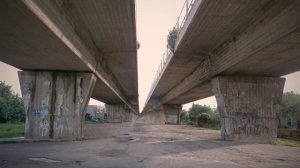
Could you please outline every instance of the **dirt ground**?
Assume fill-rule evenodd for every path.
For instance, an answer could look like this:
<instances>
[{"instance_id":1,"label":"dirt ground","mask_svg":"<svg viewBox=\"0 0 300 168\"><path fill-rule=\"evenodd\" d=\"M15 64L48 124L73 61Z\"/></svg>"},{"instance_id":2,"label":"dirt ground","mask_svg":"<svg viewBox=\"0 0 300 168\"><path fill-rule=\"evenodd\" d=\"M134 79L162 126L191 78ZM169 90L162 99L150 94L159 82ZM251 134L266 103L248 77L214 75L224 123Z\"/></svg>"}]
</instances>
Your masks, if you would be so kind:
<instances>
[{"instance_id":1,"label":"dirt ground","mask_svg":"<svg viewBox=\"0 0 300 168\"><path fill-rule=\"evenodd\" d=\"M134 123L110 124L102 124L86 125L85 130L85 134L88 139L83 141L55 142L44 142L9 144L0 144L0 167L11 168L11 167L22 168L74 167L101 168L159 168L176 167L193 168L206 167L210 168L219 167L254 167L271 167L300 167L300 148L287 147L264 144L244 144L233 142L219 140L219 131L199 128L190 126L164 125L155 125L138 122Z\"/></svg>"}]
</instances>

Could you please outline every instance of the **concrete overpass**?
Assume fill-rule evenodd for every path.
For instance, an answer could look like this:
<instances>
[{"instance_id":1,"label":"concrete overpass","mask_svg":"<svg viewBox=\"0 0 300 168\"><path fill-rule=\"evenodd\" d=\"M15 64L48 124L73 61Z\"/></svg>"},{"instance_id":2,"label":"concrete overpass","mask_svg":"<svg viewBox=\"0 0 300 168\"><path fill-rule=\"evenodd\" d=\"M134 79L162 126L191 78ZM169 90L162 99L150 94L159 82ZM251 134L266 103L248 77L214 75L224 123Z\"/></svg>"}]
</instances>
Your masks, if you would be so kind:
<instances>
[{"instance_id":1,"label":"concrete overpass","mask_svg":"<svg viewBox=\"0 0 300 168\"><path fill-rule=\"evenodd\" d=\"M84 119L84 113L90 97L106 103L106 107L111 117L111 121L118 122L127 120L139 112L138 97L137 66L136 30L135 19L135 0L90 0L84 1L74 0L24 0L20 1L4 0L0 2L0 60L11 65L23 70L19 74L21 87L26 113L26 137L37 139L78 139L82 137L82 123Z\"/></svg>"},{"instance_id":2,"label":"concrete overpass","mask_svg":"<svg viewBox=\"0 0 300 168\"><path fill-rule=\"evenodd\" d=\"M225 139L252 142L273 142L277 135L277 117L285 80L281 76L300 70L300 2L296 0L283 1L279 0L249 0L245 1L217 0L196 0L185 3L183 12L180 16L183 21L179 21L176 25L178 32L174 52L168 51L162 61L142 113L145 118L153 122L177 123L181 105L187 103L214 95L216 96L222 124L221 136Z\"/></svg>"}]
</instances>

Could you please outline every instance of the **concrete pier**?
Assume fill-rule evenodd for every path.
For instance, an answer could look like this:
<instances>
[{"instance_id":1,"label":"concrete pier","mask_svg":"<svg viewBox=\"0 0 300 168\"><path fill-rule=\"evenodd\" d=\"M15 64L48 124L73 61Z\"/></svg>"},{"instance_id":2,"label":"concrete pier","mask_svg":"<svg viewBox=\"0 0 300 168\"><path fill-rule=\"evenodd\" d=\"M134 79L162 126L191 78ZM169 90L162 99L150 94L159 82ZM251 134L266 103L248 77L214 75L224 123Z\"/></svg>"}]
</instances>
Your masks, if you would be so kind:
<instances>
[{"instance_id":1,"label":"concrete pier","mask_svg":"<svg viewBox=\"0 0 300 168\"><path fill-rule=\"evenodd\" d=\"M285 79L281 78L261 77L249 77L237 76L231 77L229 76L225 77L221 76L213 79L212 81L213 91L216 97L221 120L221 137L225 140L231 140L244 142L263 143L272 143L277 137L277 131L278 121L277 117L279 112L279 105L281 101Z\"/></svg>"},{"instance_id":2,"label":"concrete pier","mask_svg":"<svg viewBox=\"0 0 300 168\"><path fill-rule=\"evenodd\" d=\"M163 107L158 108L154 111L149 112L143 115L144 120L150 123L161 124L179 124L179 116L181 109L182 111L182 106L180 105L174 105L168 104L166 105L161 106Z\"/></svg>"},{"instance_id":3,"label":"concrete pier","mask_svg":"<svg viewBox=\"0 0 300 168\"><path fill-rule=\"evenodd\" d=\"M81 139L83 136L82 128L84 120L85 111L97 78L92 73L70 72L26 71L19 71L19 77L24 103L26 118L25 133L25 137L29 139L65 139L72 140Z\"/></svg>"},{"instance_id":4,"label":"concrete pier","mask_svg":"<svg viewBox=\"0 0 300 168\"><path fill-rule=\"evenodd\" d=\"M107 116L107 121L111 123L115 123L128 122L132 121L135 115L134 114L125 104L105 104L105 109Z\"/></svg>"}]
</instances>

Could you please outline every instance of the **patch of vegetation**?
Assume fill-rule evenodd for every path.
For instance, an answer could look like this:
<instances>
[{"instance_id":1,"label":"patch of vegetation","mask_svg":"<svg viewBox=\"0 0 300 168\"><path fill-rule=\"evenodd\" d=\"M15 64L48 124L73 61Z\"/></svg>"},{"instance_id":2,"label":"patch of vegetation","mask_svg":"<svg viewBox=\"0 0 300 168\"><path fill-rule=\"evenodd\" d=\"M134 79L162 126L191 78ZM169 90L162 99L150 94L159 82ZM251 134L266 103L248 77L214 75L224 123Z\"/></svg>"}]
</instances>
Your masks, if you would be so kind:
<instances>
[{"instance_id":1,"label":"patch of vegetation","mask_svg":"<svg viewBox=\"0 0 300 168\"><path fill-rule=\"evenodd\" d=\"M189 114L186 110L182 110L180 113L180 125L191 125L192 124L189 118Z\"/></svg>"},{"instance_id":2,"label":"patch of vegetation","mask_svg":"<svg viewBox=\"0 0 300 168\"><path fill-rule=\"evenodd\" d=\"M167 39L167 46L173 53L175 48L175 43L177 39L177 37L178 31L176 27L173 27L173 29L169 31L169 33Z\"/></svg>"},{"instance_id":3,"label":"patch of vegetation","mask_svg":"<svg viewBox=\"0 0 300 168\"><path fill-rule=\"evenodd\" d=\"M12 122L10 123L0 123L0 138L5 138L20 137L24 136L24 130L25 124L20 122Z\"/></svg>"},{"instance_id":4,"label":"patch of vegetation","mask_svg":"<svg viewBox=\"0 0 300 168\"><path fill-rule=\"evenodd\" d=\"M274 142L275 145L287 146L294 147L300 147L300 141L289 140L287 139L278 138L277 141Z\"/></svg>"},{"instance_id":5,"label":"patch of vegetation","mask_svg":"<svg viewBox=\"0 0 300 168\"><path fill-rule=\"evenodd\" d=\"M94 124L99 123L97 121L93 120L85 120L85 124Z\"/></svg>"},{"instance_id":6,"label":"patch of vegetation","mask_svg":"<svg viewBox=\"0 0 300 168\"><path fill-rule=\"evenodd\" d=\"M24 122L25 120L25 114L23 105L23 101L21 97L17 94L16 94L11 90L11 86L8 85L4 82L0 81L0 123L13 122Z\"/></svg>"},{"instance_id":7,"label":"patch of vegetation","mask_svg":"<svg viewBox=\"0 0 300 168\"><path fill-rule=\"evenodd\" d=\"M293 125L284 125L286 124L281 125L281 119L286 119L295 120L293 121L297 123L293 127L297 127L295 128L300 129L300 94L292 91L291 92L287 92L283 94L278 117L279 121L279 128L292 128L292 126ZM292 124L291 122L290 124Z\"/></svg>"},{"instance_id":8,"label":"patch of vegetation","mask_svg":"<svg viewBox=\"0 0 300 168\"><path fill-rule=\"evenodd\" d=\"M212 109L210 106L204 106L196 104L193 104L191 108L188 111L182 110L180 114L180 124L184 125L191 124L196 125L202 127L210 128L215 129L220 129L220 120L218 111L216 109Z\"/></svg>"}]
</instances>

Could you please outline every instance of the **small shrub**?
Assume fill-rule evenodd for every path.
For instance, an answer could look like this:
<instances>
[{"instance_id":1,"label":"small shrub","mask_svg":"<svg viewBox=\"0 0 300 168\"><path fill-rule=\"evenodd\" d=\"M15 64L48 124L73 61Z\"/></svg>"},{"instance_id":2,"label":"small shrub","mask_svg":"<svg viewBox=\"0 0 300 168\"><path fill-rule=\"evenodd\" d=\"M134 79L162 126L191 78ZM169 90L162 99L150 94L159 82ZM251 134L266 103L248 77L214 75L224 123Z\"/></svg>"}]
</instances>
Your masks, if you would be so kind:
<instances>
[{"instance_id":1,"label":"small shrub","mask_svg":"<svg viewBox=\"0 0 300 168\"><path fill-rule=\"evenodd\" d=\"M167 39L167 45L168 43L167 47L173 52L174 52L176 39L177 39L177 35L178 31L177 31L176 27L173 27L173 29L169 31L169 33Z\"/></svg>"},{"instance_id":2,"label":"small shrub","mask_svg":"<svg viewBox=\"0 0 300 168\"><path fill-rule=\"evenodd\" d=\"M205 113L203 113L197 116L197 120L198 126L203 127L209 127L210 121L211 123L209 115Z\"/></svg>"},{"instance_id":3,"label":"small shrub","mask_svg":"<svg viewBox=\"0 0 300 168\"><path fill-rule=\"evenodd\" d=\"M86 113L85 116L85 121L92 121L92 116L88 113Z\"/></svg>"}]
</instances>

